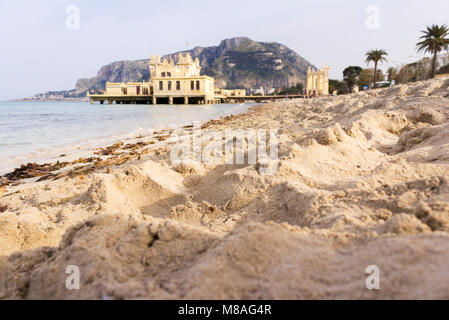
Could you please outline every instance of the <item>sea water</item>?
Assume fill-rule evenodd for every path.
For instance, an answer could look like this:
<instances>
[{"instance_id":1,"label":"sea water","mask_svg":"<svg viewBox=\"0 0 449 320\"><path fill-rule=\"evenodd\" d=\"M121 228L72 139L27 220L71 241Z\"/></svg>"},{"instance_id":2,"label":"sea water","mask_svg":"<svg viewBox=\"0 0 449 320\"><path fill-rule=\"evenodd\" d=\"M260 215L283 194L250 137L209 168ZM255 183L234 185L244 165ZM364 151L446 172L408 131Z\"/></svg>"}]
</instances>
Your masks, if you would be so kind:
<instances>
[{"instance_id":1,"label":"sea water","mask_svg":"<svg viewBox=\"0 0 449 320\"><path fill-rule=\"evenodd\" d=\"M151 133L155 130L162 128L171 128L219 118L223 116L240 114L247 111L251 104L188 105L109 105L91 104L87 102L0 102L0 174L4 174L23 163L48 160L70 152L75 149L90 148L111 144L117 141Z\"/></svg>"}]
</instances>

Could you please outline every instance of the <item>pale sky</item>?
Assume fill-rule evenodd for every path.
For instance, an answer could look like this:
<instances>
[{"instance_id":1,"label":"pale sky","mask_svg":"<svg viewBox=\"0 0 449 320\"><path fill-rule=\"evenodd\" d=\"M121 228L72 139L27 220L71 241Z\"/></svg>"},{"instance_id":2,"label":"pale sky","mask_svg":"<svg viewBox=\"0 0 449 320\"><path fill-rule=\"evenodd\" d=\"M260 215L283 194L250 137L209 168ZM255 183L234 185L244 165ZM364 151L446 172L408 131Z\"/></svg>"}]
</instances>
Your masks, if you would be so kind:
<instances>
[{"instance_id":1,"label":"pale sky","mask_svg":"<svg viewBox=\"0 0 449 320\"><path fill-rule=\"evenodd\" d=\"M0 0L0 100L23 97L51 90L73 89L78 78L95 76L101 66L119 60L130 60L148 58L150 54L165 54L198 46L218 45L222 39L238 36L246 36L258 41L279 42L289 47L318 67L328 61L331 71L331 78L341 79L343 69L349 65L358 65L365 67L364 54L368 49L381 48L388 51L390 63L381 66L384 70L389 66L418 60L415 45L421 32L427 25L449 23L449 0L295 0L236 0L218 1L208 0L176 1L128 0L124 1L46 0ZM77 5L80 13L80 30L66 29L66 8L70 5ZM379 17L377 24L376 9Z\"/></svg>"}]
</instances>

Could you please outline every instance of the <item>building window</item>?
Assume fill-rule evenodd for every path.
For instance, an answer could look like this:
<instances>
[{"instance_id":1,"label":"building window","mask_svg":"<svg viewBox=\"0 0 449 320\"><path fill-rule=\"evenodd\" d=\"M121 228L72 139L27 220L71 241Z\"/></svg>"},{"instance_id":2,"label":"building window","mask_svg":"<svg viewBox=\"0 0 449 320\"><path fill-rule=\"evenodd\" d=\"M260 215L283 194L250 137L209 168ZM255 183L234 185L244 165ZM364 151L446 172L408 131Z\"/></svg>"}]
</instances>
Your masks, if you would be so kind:
<instances>
[{"instance_id":1,"label":"building window","mask_svg":"<svg viewBox=\"0 0 449 320\"><path fill-rule=\"evenodd\" d=\"M159 89L160 91L164 90L163 87L163 81L159 81Z\"/></svg>"},{"instance_id":2,"label":"building window","mask_svg":"<svg viewBox=\"0 0 449 320\"><path fill-rule=\"evenodd\" d=\"M180 81L176 81L176 90L179 91L181 90L181 86Z\"/></svg>"},{"instance_id":3,"label":"building window","mask_svg":"<svg viewBox=\"0 0 449 320\"><path fill-rule=\"evenodd\" d=\"M166 73L164 72L162 72L161 75L161 77L166 77Z\"/></svg>"},{"instance_id":4,"label":"building window","mask_svg":"<svg viewBox=\"0 0 449 320\"><path fill-rule=\"evenodd\" d=\"M167 77L171 77L171 72L167 72Z\"/></svg>"},{"instance_id":5,"label":"building window","mask_svg":"<svg viewBox=\"0 0 449 320\"><path fill-rule=\"evenodd\" d=\"M196 81L196 90L200 90L200 81Z\"/></svg>"},{"instance_id":6,"label":"building window","mask_svg":"<svg viewBox=\"0 0 449 320\"><path fill-rule=\"evenodd\" d=\"M168 89L169 91L172 90L172 81L168 81Z\"/></svg>"},{"instance_id":7,"label":"building window","mask_svg":"<svg viewBox=\"0 0 449 320\"><path fill-rule=\"evenodd\" d=\"M191 81L191 90L193 91L195 89L194 85L194 81Z\"/></svg>"},{"instance_id":8,"label":"building window","mask_svg":"<svg viewBox=\"0 0 449 320\"><path fill-rule=\"evenodd\" d=\"M127 95L127 88L126 87L122 87L122 93L123 95Z\"/></svg>"}]
</instances>

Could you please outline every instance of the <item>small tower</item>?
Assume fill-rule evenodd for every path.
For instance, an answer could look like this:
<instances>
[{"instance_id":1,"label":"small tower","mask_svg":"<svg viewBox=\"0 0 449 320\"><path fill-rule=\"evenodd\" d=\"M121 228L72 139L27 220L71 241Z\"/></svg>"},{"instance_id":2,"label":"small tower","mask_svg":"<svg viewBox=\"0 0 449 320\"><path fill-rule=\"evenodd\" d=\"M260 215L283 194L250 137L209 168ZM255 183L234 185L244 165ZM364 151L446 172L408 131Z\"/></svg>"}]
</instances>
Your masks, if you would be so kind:
<instances>
[{"instance_id":1,"label":"small tower","mask_svg":"<svg viewBox=\"0 0 449 320\"><path fill-rule=\"evenodd\" d=\"M306 92L307 96L325 96L329 95L329 68L327 62L324 67L319 70L314 70L309 66L307 71L307 75Z\"/></svg>"},{"instance_id":2,"label":"small tower","mask_svg":"<svg viewBox=\"0 0 449 320\"><path fill-rule=\"evenodd\" d=\"M159 69L159 67L161 64L161 57L159 56L150 56L149 64L150 74L150 78L154 78L158 73Z\"/></svg>"}]
</instances>

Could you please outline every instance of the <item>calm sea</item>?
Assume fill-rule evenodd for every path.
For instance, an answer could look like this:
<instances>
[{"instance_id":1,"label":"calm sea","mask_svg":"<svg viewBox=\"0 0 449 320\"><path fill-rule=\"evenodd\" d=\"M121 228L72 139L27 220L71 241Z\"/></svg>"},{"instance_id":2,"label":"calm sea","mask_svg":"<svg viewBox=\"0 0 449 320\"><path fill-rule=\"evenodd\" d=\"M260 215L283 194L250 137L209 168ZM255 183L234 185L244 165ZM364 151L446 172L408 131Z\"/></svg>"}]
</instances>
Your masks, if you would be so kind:
<instances>
[{"instance_id":1,"label":"calm sea","mask_svg":"<svg viewBox=\"0 0 449 320\"><path fill-rule=\"evenodd\" d=\"M22 163L43 161L57 157L62 153L66 154L72 150L110 144L118 140L144 135L157 128L177 127L199 121L206 121L228 115L234 115L246 112L251 104L192 105L188 106L182 105L171 106L165 105L92 105L88 102L0 102L0 174L4 174Z\"/></svg>"}]
</instances>

